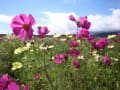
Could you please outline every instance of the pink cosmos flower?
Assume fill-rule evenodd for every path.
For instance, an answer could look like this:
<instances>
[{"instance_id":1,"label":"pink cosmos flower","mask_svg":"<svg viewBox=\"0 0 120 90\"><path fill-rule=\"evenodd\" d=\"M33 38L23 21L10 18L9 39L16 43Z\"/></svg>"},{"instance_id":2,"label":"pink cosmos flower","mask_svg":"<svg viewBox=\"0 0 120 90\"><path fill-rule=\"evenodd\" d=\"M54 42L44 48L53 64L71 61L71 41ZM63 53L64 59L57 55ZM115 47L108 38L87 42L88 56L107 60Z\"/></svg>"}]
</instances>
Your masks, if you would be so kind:
<instances>
[{"instance_id":1,"label":"pink cosmos flower","mask_svg":"<svg viewBox=\"0 0 120 90\"><path fill-rule=\"evenodd\" d=\"M15 81L10 81L13 79L7 75L9 74L5 74L1 77L0 78L0 90L20 90L19 87L18 83Z\"/></svg>"},{"instance_id":2,"label":"pink cosmos flower","mask_svg":"<svg viewBox=\"0 0 120 90\"><path fill-rule=\"evenodd\" d=\"M72 15L70 15L69 18L71 21L76 21L75 17Z\"/></svg>"},{"instance_id":3,"label":"pink cosmos flower","mask_svg":"<svg viewBox=\"0 0 120 90\"><path fill-rule=\"evenodd\" d=\"M0 40L4 39L2 38L4 37L0 36Z\"/></svg>"},{"instance_id":4,"label":"pink cosmos flower","mask_svg":"<svg viewBox=\"0 0 120 90\"><path fill-rule=\"evenodd\" d=\"M19 85L16 81L13 81L9 83L7 89L4 90L20 90Z\"/></svg>"},{"instance_id":5,"label":"pink cosmos flower","mask_svg":"<svg viewBox=\"0 0 120 90\"><path fill-rule=\"evenodd\" d=\"M75 61L74 59L73 64L73 66L77 68L80 68L80 64L79 61Z\"/></svg>"},{"instance_id":6,"label":"pink cosmos flower","mask_svg":"<svg viewBox=\"0 0 120 90\"><path fill-rule=\"evenodd\" d=\"M92 45L96 50L103 49L108 45L108 40L106 38L102 38L100 41L96 42L92 42Z\"/></svg>"},{"instance_id":7,"label":"pink cosmos flower","mask_svg":"<svg viewBox=\"0 0 120 90\"><path fill-rule=\"evenodd\" d=\"M27 84L23 89L24 90L28 90L29 82Z\"/></svg>"},{"instance_id":8,"label":"pink cosmos flower","mask_svg":"<svg viewBox=\"0 0 120 90\"><path fill-rule=\"evenodd\" d=\"M46 34L48 34L50 32L46 26L45 26L41 28L37 31L37 32L39 36L39 38L44 38Z\"/></svg>"},{"instance_id":9,"label":"pink cosmos flower","mask_svg":"<svg viewBox=\"0 0 120 90\"><path fill-rule=\"evenodd\" d=\"M39 73L35 74L35 76L33 78L33 80L36 80L40 75L40 73Z\"/></svg>"},{"instance_id":10,"label":"pink cosmos flower","mask_svg":"<svg viewBox=\"0 0 120 90\"><path fill-rule=\"evenodd\" d=\"M21 15L15 16L12 20L11 27L13 30L14 34L18 37L23 41L32 39L33 33L32 25L35 25L36 23L36 22L32 15L31 14L28 16L24 14L19 14Z\"/></svg>"},{"instance_id":11,"label":"pink cosmos flower","mask_svg":"<svg viewBox=\"0 0 120 90\"><path fill-rule=\"evenodd\" d=\"M117 34L117 38L118 36L120 39L120 32L118 32Z\"/></svg>"},{"instance_id":12,"label":"pink cosmos flower","mask_svg":"<svg viewBox=\"0 0 120 90\"><path fill-rule=\"evenodd\" d=\"M11 41L12 39L10 36L9 40Z\"/></svg>"},{"instance_id":13,"label":"pink cosmos flower","mask_svg":"<svg viewBox=\"0 0 120 90\"><path fill-rule=\"evenodd\" d=\"M78 47L79 45L79 43L75 41L71 41L70 44L71 47Z\"/></svg>"},{"instance_id":14,"label":"pink cosmos flower","mask_svg":"<svg viewBox=\"0 0 120 90\"><path fill-rule=\"evenodd\" d=\"M111 60L107 57L109 56L104 56L104 61L109 67L111 64Z\"/></svg>"},{"instance_id":15,"label":"pink cosmos flower","mask_svg":"<svg viewBox=\"0 0 120 90\"><path fill-rule=\"evenodd\" d=\"M88 41L92 43L93 41L94 43L95 38L90 36L86 39L88 39Z\"/></svg>"},{"instance_id":16,"label":"pink cosmos flower","mask_svg":"<svg viewBox=\"0 0 120 90\"><path fill-rule=\"evenodd\" d=\"M82 30L77 33L77 35L78 39L82 39L89 38L90 34L88 30L83 28Z\"/></svg>"},{"instance_id":17,"label":"pink cosmos flower","mask_svg":"<svg viewBox=\"0 0 120 90\"><path fill-rule=\"evenodd\" d=\"M70 51L69 50L69 55L73 57L78 56L80 55L80 51L79 51L75 49L74 49Z\"/></svg>"},{"instance_id":18,"label":"pink cosmos flower","mask_svg":"<svg viewBox=\"0 0 120 90\"><path fill-rule=\"evenodd\" d=\"M91 24L89 21L88 23L87 16L84 17L79 17L78 20L79 22L78 27L83 27L81 28L89 29Z\"/></svg>"},{"instance_id":19,"label":"pink cosmos flower","mask_svg":"<svg viewBox=\"0 0 120 90\"><path fill-rule=\"evenodd\" d=\"M63 60L55 60L55 64L60 64L64 62Z\"/></svg>"}]
</instances>

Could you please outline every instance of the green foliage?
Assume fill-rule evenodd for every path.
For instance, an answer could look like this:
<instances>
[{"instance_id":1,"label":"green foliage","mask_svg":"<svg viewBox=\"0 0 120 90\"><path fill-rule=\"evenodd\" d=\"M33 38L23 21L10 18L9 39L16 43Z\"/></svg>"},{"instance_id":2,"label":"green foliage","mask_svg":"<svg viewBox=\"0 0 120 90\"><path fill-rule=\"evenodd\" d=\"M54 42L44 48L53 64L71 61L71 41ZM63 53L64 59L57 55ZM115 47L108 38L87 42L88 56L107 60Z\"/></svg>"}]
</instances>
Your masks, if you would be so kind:
<instances>
[{"instance_id":1,"label":"green foliage","mask_svg":"<svg viewBox=\"0 0 120 90\"><path fill-rule=\"evenodd\" d=\"M83 40L79 42L79 47L77 48L81 53L81 55L85 58L81 59L77 58L79 57L73 57L69 56L67 61L65 63L59 64L55 64L54 61L53 57L60 54L64 53L68 53L70 49L70 41L72 40L76 40L75 38L69 39L65 41L60 41L60 38L47 38L35 40L33 41L23 42L18 39L15 38L10 41L6 39L0 41L0 77L4 74L8 73L13 79L18 81L21 86L23 84L26 85L28 81L30 84L29 86L30 90L68 90L115 90L119 90L120 86L120 64L119 60L120 54L120 46L119 48L120 43L118 38L114 38L119 42L113 42L110 38L109 43L109 45L114 45L114 47L112 51L108 48L106 47L105 49L97 51L96 50L92 48L91 44L87 40ZM22 68L13 71L11 70L13 61L14 62L21 62L23 66ZM20 48L26 47L27 43L31 43L31 46L20 53L18 54L14 54L14 52L17 48L22 47ZM103 58L106 54L112 61L112 65L108 66L104 63ZM79 69L75 68L72 64L73 60L78 60L80 63L80 67ZM42 43L42 47L51 46L49 45L54 45L54 47L53 48L41 49L39 48ZM37 80L33 80L34 75L38 73L40 72L40 76ZM92 55L94 51L96 51L96 55ZM53 85L53 89L51 86L50 80L51 81ZM98 54L99 58L96 58Z\"/></svg>"}]
</instances>

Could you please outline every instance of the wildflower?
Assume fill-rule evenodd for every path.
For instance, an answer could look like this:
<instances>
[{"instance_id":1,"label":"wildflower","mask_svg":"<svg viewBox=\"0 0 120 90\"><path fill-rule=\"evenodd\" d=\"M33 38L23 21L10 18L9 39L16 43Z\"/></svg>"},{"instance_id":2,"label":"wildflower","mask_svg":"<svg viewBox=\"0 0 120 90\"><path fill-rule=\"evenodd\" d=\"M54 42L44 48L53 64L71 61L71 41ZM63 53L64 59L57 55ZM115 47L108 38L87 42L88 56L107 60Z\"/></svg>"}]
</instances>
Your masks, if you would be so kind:
<instances>
[{"instance_id":1,"label":"wildflower","mask_svg":"<svg viewBox=\"0 0 120 90\"><path fill-rule=\"evenodd\" d=\"M0 36L0 40L4 39L2 38L4 37Z\"/></svg>"},{"instance_id":2,"label":"wildflower","mask_svg":"<svg viewBox=\"0 0 120 90\"><path fill-rule=\"evenodd\" d=\"M53 35L53 37L57 37L56 38L61 36L61 34L55 34L57 35Z\"/></svg>"},{"instance_id":3,"label":"wildflower","mask_svg":"<svg viewBox=\"0 0 120 90\"><path fill-rule=\"evenodd\" d=\"M80 51L79 51L75 49L74 49L70 51L69 50L69 55L73 57L78 56L80 55Z\"/></svg>"},{"instance_id":4,"label":"wildflower","mask_svg":"<svg viewBox=\"0 0 120 90\"><path fill-rule=\"evenodd\" d=\"M20 90L18 82L14 81L13 81L9 83L7 89L5 90Z\"/></svg>"},{"instance_id":5,"label":"wildflower","mask_svg":"<svg viewBox=\"0 0 120 90\"><path fill-rule=\"evenodd\" d=\"M0 90L20 90L18 82L14 81L12 81L12 78L7 75L9 74L4 74L4 76L3 74L1 78L0 76Z\"/></svg>"},{"instance_id":6,"label":"wildflower","mask_svg":"<svg viewBox=\"0 0 120 90\"><path fill-rule=\"evenodd\" d=\"M118 36L120 39L120 32L118 32L117 34L117 38Z\"/></svg>"},{"instance_id":7,"label":"wildflower","mask_svg":"<svg viewBox=\"0 0 120 90\"><path fill-rule=\"evenodd\" d=\"M55 60L55 64L60 64L64 62L63 60Z\"/></svg>"},{"instance_id":8,"label":"wildflower","mask_svg":"<svg viewBox=\"0 0 120 90\"><path fill-rule=\"evenodd\" d=\"M27 84L23 89L24 90L28 90L29 82Z\"/></svg>"},{"instance_id":9,"label":"wildflower","mask_svg":"<svg viewBox=\"0 0 120 90\"><path fill-rule=\"evenodd\" d=\"M108 66L111 65L111 60L107 57L109 56L104 56L104 61Z\"/></svg>"},{"instance_id":10,"label":"wildflower","mask_svg":"<svg viewBox=\"0 0 120 90\"><path fill-rule=\"evenodd\" d=\"M22 63L18 62L14 62L12 65L12 70L14 70L22 68Z\"/></svg>"},{"instance_id":11,"label":"wildflower","mask_svg":"<svg viewBox=\"0 0 120 90\"><path fill-rule=\"evenodd\" d=\"M92 42L92 46L97 50L104 49L108 44L108 40L106 38L102 38L99 42Z\"/></svg>"},{"instance_id":12,"label":"wildflower","mask_svg":"<svg viewBox=\"0 0 120 90\"><path fill-rule=\"evenodd\" d=\"M15 48L14 54L20 54L22 52L22 48L17 48L16 50Z\"/></svg>"},{"instance_id":13,"label":"wildflower","mask_svg":"<svg viewBox=\"0 0 120 90\"><path fill-rule=\"evenodd\" d=\"M68 32L64 35L68 36L72 33Z\"/></svg>"},{"instance_id":14,"label":"wildflower","mask_svg":"<svg viewBox=\"0 0 120 90\"><path fill-rule=\"evenodd\" d=\"M83 29L77 33L78 40L79 39L84 39L89 37L90 35L89 31L87 29Z\"/></svg>"},{"instance_id":15,"label":"wildflower","mask_svg":"<svg viewBox=\"0 0 120 90\"><path fill-rule=\"evenodd\" d=\"M24 85L23 83L21 86L22 88L26 86Z\"/></svg>"},{"instance_id":16,"label":"wildflower","mask_svg":"<svg viewBox=\"0 0 120 90\"><path fill-rule=\"evenodd\" d=\"M74 59L73 64L73 66L77 68L80 68L80 64L79 61L75 61Z\"/></svg>"},{"instance_id":17,"label":"wildflower","mask_svg":"<svg viewBox=\"0 0 120 90\"><path fill-rule=\"evenodd\" d=\"M88 23L87 16L83 17L79 17L78 19L78 23L79 21L78 27L83 27L81 28L89 29L91 24L89 21Z\"/></svg>"},{"instance_id":18,"label":"wildflower","mask_svg":"<svg viewBox=\"0 0 120 90\"><path fill-rule=\"evenodd\" d=\"M108 48L114 48L114 45L108 45Z\"/></svg>"},{"instance_id":19,"label":"wildflower","mask_svg":"<svg viewBox=\"0 0 120 90\"><path fill-rule=\"evenodd\" d=\"M23 41L32 39L33 33L32 25L35 25L36 23L36 22L32 15L31 14L28 16L24 15L26 14L21 14L17 16L15 16L12 20L11 27L13 30L14 34L18 37Z\"/></svg>"},{"instance_id":20,"label":"wildflower","mask_svg":"<svg viewBox=\"0 0 120 90\"><path fill-rule=\"evenodd\" d=\"M40 75L40 73L39 73L35 74L35 76L33 78L33 80L36 80Z\"/></svg>"},{"instance_id":21,"label":"wildflower","mask_svg":"<svg viewBox=\"0 0 120 90\"><path fill-rule=\"evenodd\" d=\"M72 15L70 15L69 18L71 21L76 21L75 17Z\"/></svg>"},{"instance_id":22,"label":"wildflower","mask_svg":"<svg viewBox=\"0 0 120 90\"><path fill-rule=\"evenodd\" d=\"M77 58L83 60L84 60L84 56L80 55L82 56L78 56Z\"/></svg>"},{"instance_id":23,"label":"wildflower","mask_svg":"<svg viewBox=\"0 0 120 90\"><path fill-rule=\"evenodd\" d=\"M116 35L108 35L107 39L111 39L116 37Z\"/></svg>"},{"instance_id":24,"label":"wildflower","mask_svg":"<svg viewBox=\"0 0 120 90\"><path fill-rule=\"evenodd\" d=\"M9 40L11 41L12 39L10 36Z\"/></svg>"},{"instance_id":25,"label":"wildflower","mask_svg":"<svg viewBox=\"0 0 120 90\"><path fill-rule=\"evenodd\" d=\"M65 53L65 54L56 55L55 58L55 64L60 64L64 62L65 61L61 59L69 60L68 59L68 54Z\"/></svg>"},{"instance_id":26,"label":"wildflower","mask_svg":"<svg viewBox=\"0 0 120 90\"><path fill-rule=\"evenodd\" d=\"M46 34L48 34L50 32L46 26L43 27L39 29L38 30L37 32L39 36L39 38L44 38Z\"/></svg>"},{"instance_id":27,"label":"wildflower","mask_svg":"<svg viewBox=\"0 0 120 90\"><path fill-rule=\"evenodd\" d=\"M49 48L54 48L54 45L50 45L50 46L47 47Z\"/></svg>"},{"instance_id":28,"label":"wildflower","mask_svg":"<svg viewBox=\"0 0 120 90\"><path fill-rule=\"evenodd\" d=\"M71 47L78 47L79 45L79 43L75 41L71 41L70 44Z\"/></svg>"},{"instance_id":29,"label":"wildflower","mask_svg":"<svg viewBox=\"0 0 120 90\"><path fill-rule=\"evenodd\" d=\"M62 39L59 40L61 41L66 41L66 38L62 38Z\"/></svg>"}]
</instances>

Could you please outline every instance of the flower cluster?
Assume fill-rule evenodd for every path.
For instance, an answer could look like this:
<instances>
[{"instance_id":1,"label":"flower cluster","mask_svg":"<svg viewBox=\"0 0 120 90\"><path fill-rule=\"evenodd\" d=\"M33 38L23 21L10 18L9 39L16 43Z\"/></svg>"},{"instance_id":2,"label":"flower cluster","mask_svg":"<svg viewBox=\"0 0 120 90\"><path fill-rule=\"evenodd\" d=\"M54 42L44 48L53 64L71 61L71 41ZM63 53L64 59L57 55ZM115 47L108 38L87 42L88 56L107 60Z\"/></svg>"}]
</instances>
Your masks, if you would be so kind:
<instances>
[{"instance_id":1,"label":"flower cluster","mask_svg":"<svg viewBox=\"0 0 120 90\"><path fill-rule=\"evenodd\" d=\"M56 55L55 58L55 64L60 64L64 62L64 60L63 60L64 58L66 62L68 58L68 54L65 53L65 54Z\"/></svg>"},{"instance_id":2,"label":"flower cluster","mask_svg":"<svg viewBox=\"0 0 120 90\"><path fill-rule=\"evenodd\" d=\"M70 15L69 18L70 20L76 22L77 26L80 28L81 27L87 29L89 29L91 24L87 19L87 16L83 17L79 17L77 21L73 15Z\"/></svg>"},{"instance_id":3,"label":"flower cluster","mask_svg":"<svg viewBox=\"0 0 120 90\"><path fill-rule=\"evenodd\" d=\"M97 42L93 42L92 45L96 50L104 49L108 44L108 40L106 38L102 38L101 40Z\"/></svg>"}]
</instances>

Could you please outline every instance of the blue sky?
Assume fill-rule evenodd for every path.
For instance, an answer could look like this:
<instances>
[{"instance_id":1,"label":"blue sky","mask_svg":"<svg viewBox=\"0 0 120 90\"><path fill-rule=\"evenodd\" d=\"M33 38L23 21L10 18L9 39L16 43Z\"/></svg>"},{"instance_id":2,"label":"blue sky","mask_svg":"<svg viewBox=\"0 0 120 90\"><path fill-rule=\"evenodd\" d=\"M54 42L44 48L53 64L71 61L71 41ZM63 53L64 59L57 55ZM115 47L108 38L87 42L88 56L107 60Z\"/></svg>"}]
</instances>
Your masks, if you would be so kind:
<instances>
[{"instance_id":1,"label":"blue sky","mask_svg":"<svg viewBox=\"0 0 120 90\"><path fill-rule=\"evenodd\" d=\"M105 20L107 20L111 18L111 17L115 20L110 21L111 23L107 23L107 25L110 24L114 21L115 23L117 19L118 24L120 19L119 15L120 17L119 11L120 13L120 0L0 0L0 33L8 33L12 32L11 28L10 27L10 21L13 16L18 15L21 13L29 14L31 13L35 18L38 24L43 25L49 26L51 30L52 29L56 29L59 33L63 33L65 28L67 33L69 31L73 32L75 31L69 29L75 29L75 25L67 20L68 18L66 17L70 15L68 14L73 14L77 17L76 18L79 16L88 16L90 21L94 23L102 19L102 22L100 22L97 24L96 24L97 26L94 25L91 29L92 30L99 28L98 26L100 26L103 21L106 24ZM119 25L115 26L111 28L113 29L116 28L114 29L120 30ZM64 18L67 18L66 21L64 21ZM101 29L105 29L106 28L105 26ZM58 29L59 28L63 29L63 31ZM54 24L56 26L51 26ZM52 17L56 17L55 19ZM63 19L63 21L61 20L60 19ZM110 25L109 28L111 29ZM105 19L102 18L106 17L105 18ZM117 13L117 16L114 15L116 15ZM93 19L95 18L96 20ZM59 26L62 25L61 27ZM115 14L114 13L115 11ZM60 23L59 21L60 20ZM58 21L58 24L57 22ZM108 30L108 27L107 28Z\"/></svg>"}]
</instances>

